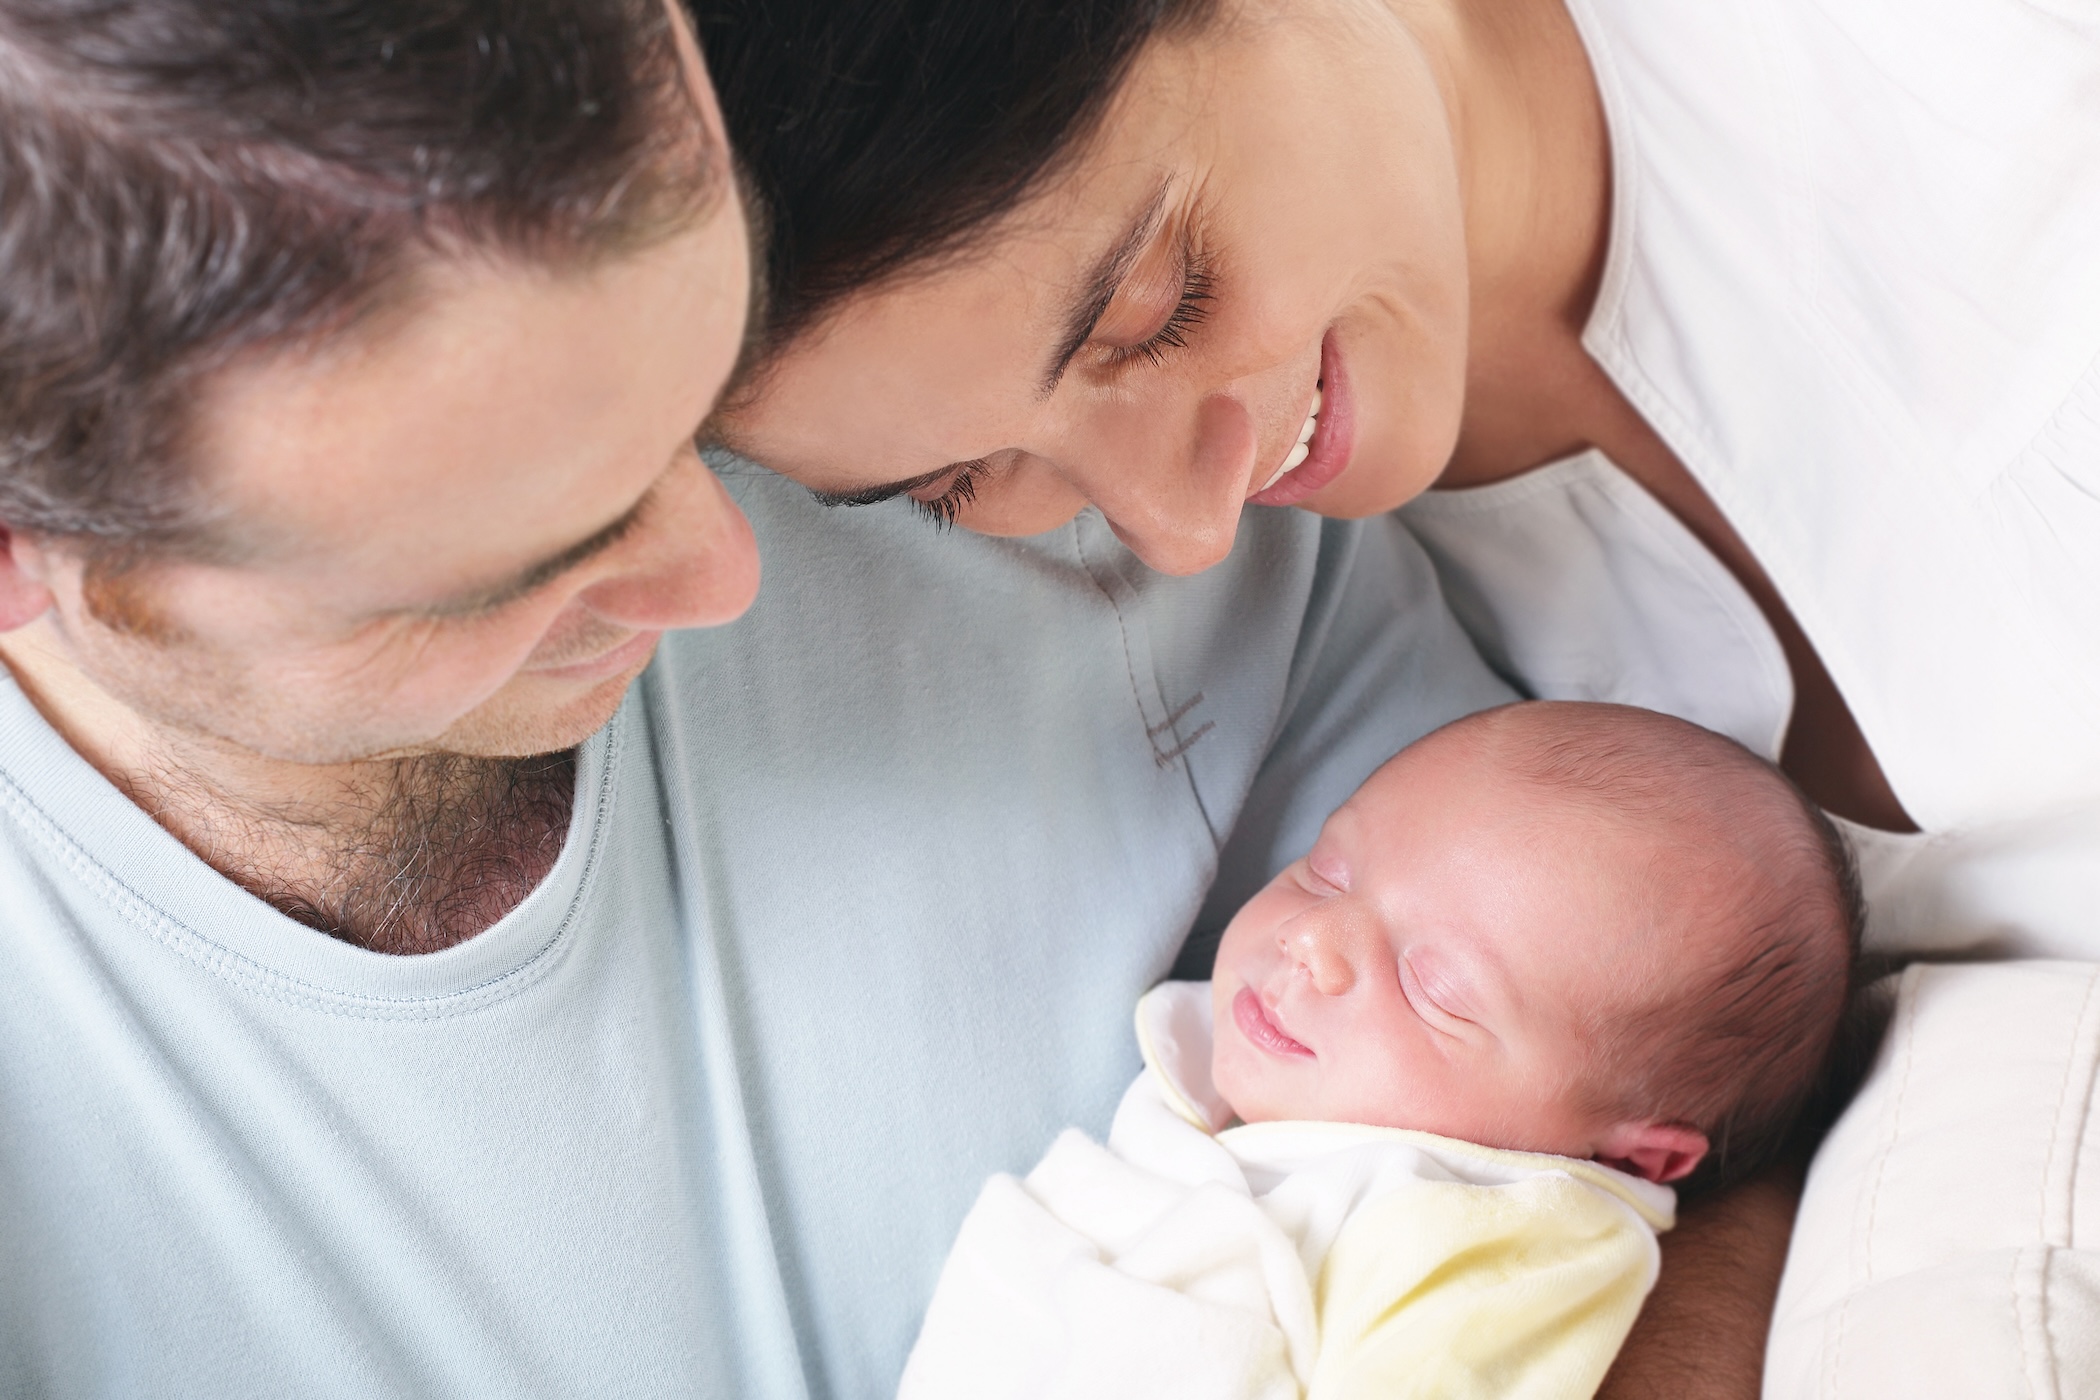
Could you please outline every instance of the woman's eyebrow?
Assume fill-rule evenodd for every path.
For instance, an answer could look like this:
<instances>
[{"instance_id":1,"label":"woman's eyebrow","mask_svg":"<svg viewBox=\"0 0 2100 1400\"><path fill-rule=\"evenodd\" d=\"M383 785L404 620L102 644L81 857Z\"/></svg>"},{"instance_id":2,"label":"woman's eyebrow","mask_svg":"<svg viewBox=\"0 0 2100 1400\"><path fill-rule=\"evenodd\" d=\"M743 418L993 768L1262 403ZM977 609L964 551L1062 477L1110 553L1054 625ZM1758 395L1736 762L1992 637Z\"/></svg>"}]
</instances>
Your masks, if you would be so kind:
<instances>
[{"instance_id":1,"label":"woman's eyebrow","mask_svg":"<svg viewBox=\"0 0 2100 1400\"><path fill-rule=\"evenodd\" d=\"M1068 301L1063 323L1065 327L1038 391L1046 399L1057 387L1074 356L1086 344L1139 257L1158 231L1173 178L1164 175L1123 235L1097 258Z\"/></svg>"}]
</instances>

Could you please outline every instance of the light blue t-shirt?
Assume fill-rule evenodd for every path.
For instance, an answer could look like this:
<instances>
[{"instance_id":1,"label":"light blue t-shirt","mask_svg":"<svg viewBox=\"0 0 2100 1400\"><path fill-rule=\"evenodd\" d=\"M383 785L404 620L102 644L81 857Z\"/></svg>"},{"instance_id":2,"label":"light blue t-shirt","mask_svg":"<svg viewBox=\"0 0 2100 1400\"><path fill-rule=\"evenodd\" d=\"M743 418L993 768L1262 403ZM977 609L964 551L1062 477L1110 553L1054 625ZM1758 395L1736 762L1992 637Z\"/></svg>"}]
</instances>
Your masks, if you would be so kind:
<instances>
[{"instance_id":1,"label":"light blue t-shirt","mask_svg":"<svg viewBox=\"0 0 2100 1400\"><path fill-rule=\"evenodd\" d=\"M392 958L336 942L289 921L210 870L104 781L0 678L0 1394L11 1396L701 1396L867 1400L889 1396L953 1232L986 1174L1030 1164L1068 1122L1101 1133L1136 1066L1130 1006L1170 965L1225 860L1211 921L1308 842L1320 819L1384 756L1441 721L1509 697L1447 615L1424 557L1395 523L1324 524L1298 512L1252 510L1230 562L1196 579L1168 579L1143 569L1093 514L1027 541L935 534L903 504L829 513L780 478L731 462L727 479L756 525L767 575L757 606L732 627L672 636L610 727L583 747L568 846L542 888L485 934L437 955Z\"/></svg>"}]
</instances>

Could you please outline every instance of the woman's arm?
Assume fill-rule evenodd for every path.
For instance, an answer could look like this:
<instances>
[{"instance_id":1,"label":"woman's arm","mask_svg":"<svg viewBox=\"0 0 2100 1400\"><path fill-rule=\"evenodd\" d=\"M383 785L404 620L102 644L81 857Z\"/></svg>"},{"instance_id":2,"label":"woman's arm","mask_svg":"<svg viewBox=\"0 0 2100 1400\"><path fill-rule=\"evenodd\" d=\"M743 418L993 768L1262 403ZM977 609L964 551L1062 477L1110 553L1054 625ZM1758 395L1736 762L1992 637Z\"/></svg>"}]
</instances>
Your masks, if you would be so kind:
<instances>
[{"instance_id":1,"label":"woman's arm","mask_svg":"<svg viewBox=\"0 0 2100 1400\"><path fill-rule=\"evenodd\" d=\"M1601 1400L1757 1400L1761 1388L1765 1343L1803 1182L1801 1167L1788 1162L1717 1197L1688 1206L1675 1229L1663 1237L1661 1276L1598 1395Z\"/></svg>"}]
</instances>

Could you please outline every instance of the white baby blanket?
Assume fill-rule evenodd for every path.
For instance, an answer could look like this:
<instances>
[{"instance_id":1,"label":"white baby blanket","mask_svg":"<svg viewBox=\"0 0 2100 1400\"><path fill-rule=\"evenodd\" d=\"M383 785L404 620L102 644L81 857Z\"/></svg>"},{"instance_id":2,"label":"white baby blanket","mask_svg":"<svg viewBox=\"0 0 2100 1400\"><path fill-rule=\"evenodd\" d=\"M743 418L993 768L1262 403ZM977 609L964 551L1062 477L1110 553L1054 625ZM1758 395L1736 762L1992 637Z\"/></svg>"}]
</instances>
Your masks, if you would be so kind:
<instances>
[{"instance_id":1,"label":"white baby blanket","mask_svg":"<svg viewBox=\"0 0 2100 1400\"><path fill-rule=\"evenodd\" d=\"M1594 1393L1657 1274L1656 1233L1673 1223L1674 1193L1587 1161L1490 1149L1418 1132L1301 1121L1226 1127L1231 1114L1209 1085L1210 986L1169 982L1146 996L1137 1014L1146 1069L1123 1098L1106 1147L1068 1130L1027 1178L994 1176L967 1217L945 1267L900 1388L900 1400L1176 1400L1391 1400L1407 1396L1555 1400Z\"/></svg>"}]
</instances>

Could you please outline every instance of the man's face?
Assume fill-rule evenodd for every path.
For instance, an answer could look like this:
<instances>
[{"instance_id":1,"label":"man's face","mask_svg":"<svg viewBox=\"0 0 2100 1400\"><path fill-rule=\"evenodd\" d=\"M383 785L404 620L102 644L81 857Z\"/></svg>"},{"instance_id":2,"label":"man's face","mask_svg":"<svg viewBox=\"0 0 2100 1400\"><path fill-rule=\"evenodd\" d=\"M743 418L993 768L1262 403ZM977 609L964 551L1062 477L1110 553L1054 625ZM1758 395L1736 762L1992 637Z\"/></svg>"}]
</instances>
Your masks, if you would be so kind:
<instances>
[{"instance_id":1,"label":"man's face","mask_svg":"<svg viewBox=\"0 0 2100 1400\"><path fill-rule=\"evenodd\" d=\"M56 650L98 688L148 721L272 758L320 764L426 750L509 756L568 748L604 723L665 630L731 620L755 594L758 561L748 524L695 452L691 441L731 370L743 334L749 264L741 211L732 197L680 236L588 270L556 272L467 257L434 264L403 303L321 352L235 365L211 384L197 408L191 456L241 555L226 564L155 562L106 576L61 551L41 556L52 607L31 643Z\"/></svg>"}]
</instances>

